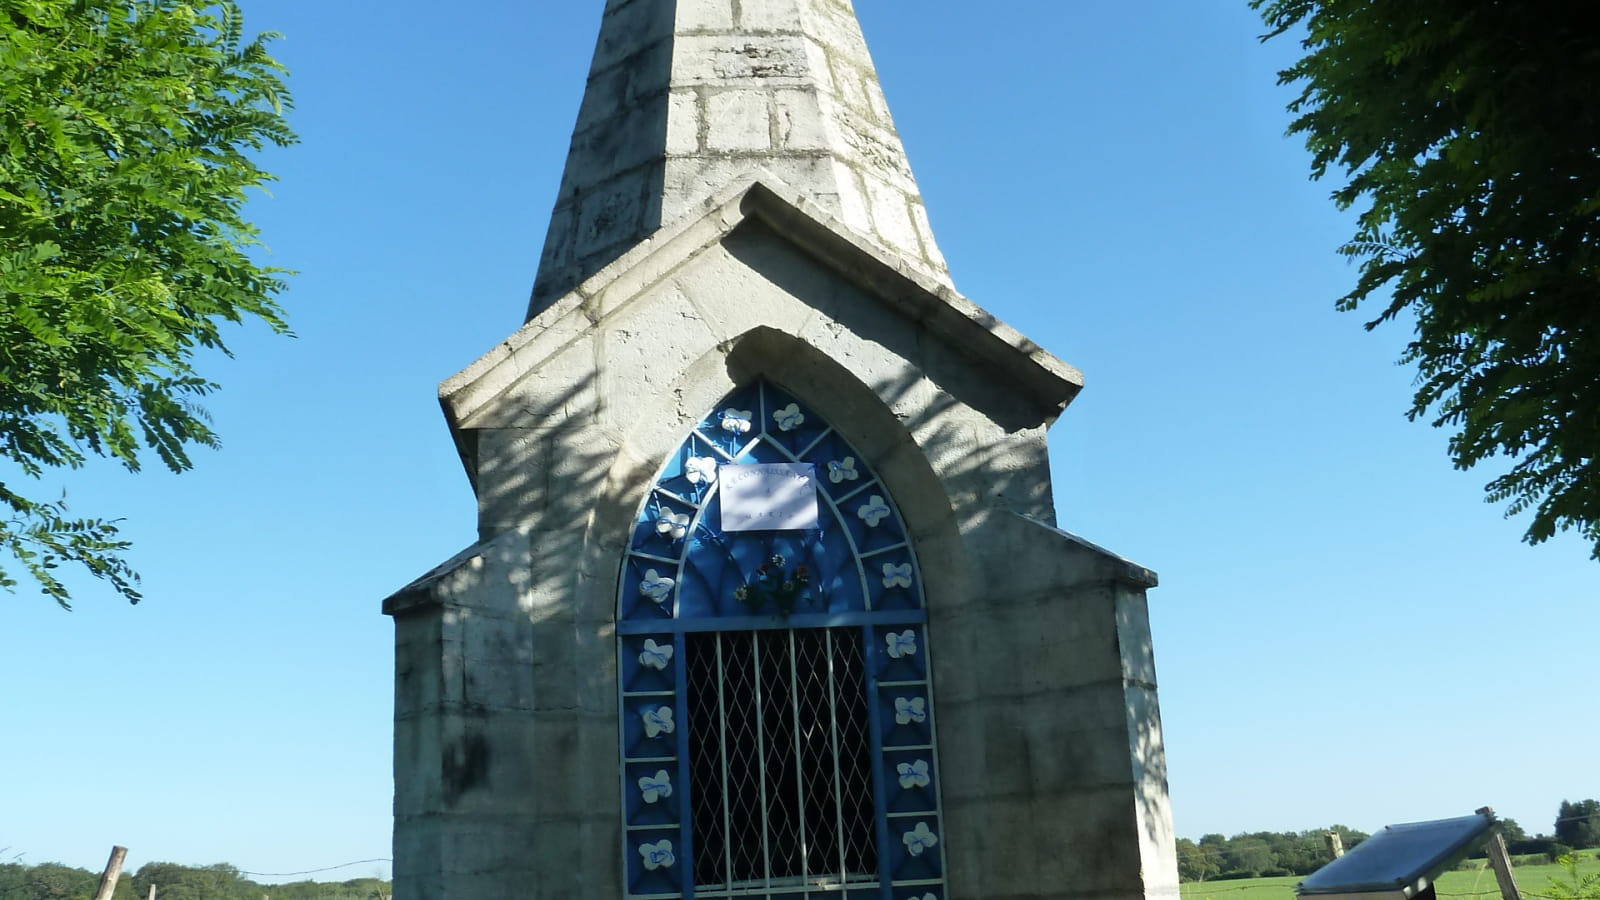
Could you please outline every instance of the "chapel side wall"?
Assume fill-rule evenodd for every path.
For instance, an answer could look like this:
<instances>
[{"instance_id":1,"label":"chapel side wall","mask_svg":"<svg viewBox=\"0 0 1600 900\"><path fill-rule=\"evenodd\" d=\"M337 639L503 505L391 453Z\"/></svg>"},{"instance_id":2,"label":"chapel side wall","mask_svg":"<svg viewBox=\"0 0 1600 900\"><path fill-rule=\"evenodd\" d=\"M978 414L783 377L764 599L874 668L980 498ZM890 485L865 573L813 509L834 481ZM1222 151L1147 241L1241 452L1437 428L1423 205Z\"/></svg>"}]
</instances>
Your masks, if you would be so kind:
<instances>
[{"instance_id":1,"label":"chapel side wall","mask_svg":"<svg viewBox=\"0 0 1600 900\"><path fill-rule=\"evenodd\" d=\"M397 632L395 885L397 900L521 900L531 897L573 900L620 895L614 806L596 807L596 797L617 797L615 772L601 783L586 779L579 759L615 750L615 709L584 710L595 681L604 681L605 662L583 654L596 643L579 639L574 618L542 614L547 599L570 596L570 585L556 589L553 578L532 591L535 535L518 529L481 544L479 554L441 580L392 599ZM576 666L600 664L588 683L575 676Z\"/></svg>"},{"instance_id":2,"label":"chapel side wall","mask_svg":"<svg viewBox=\"0 0 1600 900\"><path fill-rule=\"evenodd\" d=\"M945 805L951 833L947 849L953 886L961 897L1060 900L1088 896L1131 900L1176 896L1176 872L1144 591L1154 581L1148 572L1023 517L998 512L974 524L964 535L976 561L978 587L961 607L934 609L931 627Z\"/></svg>"}]
</instances>

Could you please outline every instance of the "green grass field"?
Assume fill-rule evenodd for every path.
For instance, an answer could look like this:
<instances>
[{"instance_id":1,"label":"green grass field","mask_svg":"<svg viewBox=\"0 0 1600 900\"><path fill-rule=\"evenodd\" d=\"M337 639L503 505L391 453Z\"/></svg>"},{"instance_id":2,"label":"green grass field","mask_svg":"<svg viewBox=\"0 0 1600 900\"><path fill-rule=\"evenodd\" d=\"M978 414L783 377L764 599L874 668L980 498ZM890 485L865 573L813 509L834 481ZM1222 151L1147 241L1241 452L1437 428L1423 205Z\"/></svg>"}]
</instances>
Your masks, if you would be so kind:
<instances>
[{"instance_id":1,"label":"green grass field","mask_svg":"<svg viewBox=\"0 0 1600 900\"><path fill-rule=\"evenodd\" d=\"M1303 879L1303 875L1283 877L1189 883L1181 885L1182 900L1295 900L1294 885ZM1441 900L1493 900L1500 895L1494 873L1484 864L1481 869L1470 871L1451 871L1440 877L1436 889ZM1534 900L1548 900L1551 878L1565 880L1565 874L1558 865L1517 866L1513 869L1517 884L1524 897ZM1591 851L1584 851L1579 868L1580 874L1600 874L1600 862Z\"/></svg>"}]
</instances>

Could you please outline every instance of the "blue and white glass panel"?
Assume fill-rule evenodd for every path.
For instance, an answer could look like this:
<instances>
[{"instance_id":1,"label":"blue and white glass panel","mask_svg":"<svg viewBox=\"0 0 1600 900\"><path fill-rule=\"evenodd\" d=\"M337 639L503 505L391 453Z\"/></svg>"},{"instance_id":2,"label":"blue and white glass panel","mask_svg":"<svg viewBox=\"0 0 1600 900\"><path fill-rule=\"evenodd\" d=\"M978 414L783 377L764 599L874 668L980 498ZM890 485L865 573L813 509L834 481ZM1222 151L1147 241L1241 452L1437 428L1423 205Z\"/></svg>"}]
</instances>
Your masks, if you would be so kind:
<instances>
[{"instance_id":1,"label":"blue and white glass panel","mask_svg":"<svg viewBox=\"0 0 1600 900\"><path fill-rule=\"evenodd\" d=\"M631 900L740 897L774 900L944 900L944 850L922 579L906 527L888 489L859 453L814 410L773 384L759 381L733 392L703 417L664 465L635 519L621 573L617 607L625 870ZM798 463L813 466L818 511L816 528L782 531L723 531L720 486L723 467L757 463ZM794 583L803 575L804 587L788 594L792 609L750 591L752 585Z\"/></svg>"}]
</instances>

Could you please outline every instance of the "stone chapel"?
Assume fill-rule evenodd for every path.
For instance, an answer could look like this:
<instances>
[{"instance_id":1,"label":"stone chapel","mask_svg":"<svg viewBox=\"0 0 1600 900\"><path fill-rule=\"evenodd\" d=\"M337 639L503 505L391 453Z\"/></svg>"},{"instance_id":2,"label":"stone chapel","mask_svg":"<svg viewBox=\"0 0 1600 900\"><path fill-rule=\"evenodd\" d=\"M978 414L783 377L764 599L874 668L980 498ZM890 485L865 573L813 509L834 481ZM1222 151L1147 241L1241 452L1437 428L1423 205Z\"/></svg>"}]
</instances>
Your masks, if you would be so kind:
<instances>
[{"instance_id":1,"label":"stone chapel","mask_svg":"<svg viewBox=\"0 0 1600 900\"><path fill-rule=\"evenodd\" d=\"M1056 527L1046 432L1081 388L1081 375L956 292L940 253L849 0L606 0L593 62L524 325L439 389L445 415L479 505L478 541L383 601L396 627L394 879L397 900L689 900L1132 900L1178 897L1146 595L1156 574Z\"/></svg>"}]
</instances>

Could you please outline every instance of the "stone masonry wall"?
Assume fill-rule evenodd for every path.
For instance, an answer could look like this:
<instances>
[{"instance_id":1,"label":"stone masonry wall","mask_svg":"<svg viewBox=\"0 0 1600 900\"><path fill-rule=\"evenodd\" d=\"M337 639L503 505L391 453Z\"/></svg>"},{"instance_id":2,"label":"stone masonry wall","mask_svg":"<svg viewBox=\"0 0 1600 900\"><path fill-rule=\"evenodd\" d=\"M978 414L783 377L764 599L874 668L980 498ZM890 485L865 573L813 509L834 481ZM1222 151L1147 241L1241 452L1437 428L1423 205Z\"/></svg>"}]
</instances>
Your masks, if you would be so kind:
<instances>
[{"instance_id":1,"label":"stone masonry wall","mask_svg":"<svg viewBox=\"0 0 1600 900\"><path fill-rule=\"evenodd\" d=\"M606 7L592 67L544 248L530 306L530 317L606 264L742 176L762 171L805 194L847 227L917 262L936 278L949 279L850 0L613 0Z\"/></svg>"},{"instance_id":2,"label":"stone masonry wall","mask_svg":"<svg viewBox=\"0 0 1600 900\"><path fill-rule=\"evenodd\" d=\"M760 223L747 222L684 261L629 269L637 289L602 292L545 319L473 387L488 397L459 426L480 503L480 543L388 601L397 623L396 900L622 897L614 611L620 562L633 517L660 464L691 425L729 390L759 375L773 379L834 423L883 477L907 520L927 585L951 900L1130 900L1177 897L1144 597L1154 575L1055 530L1045 434L1048 418L963 349L856 285Z\"/></svg>"}]
</instances>

